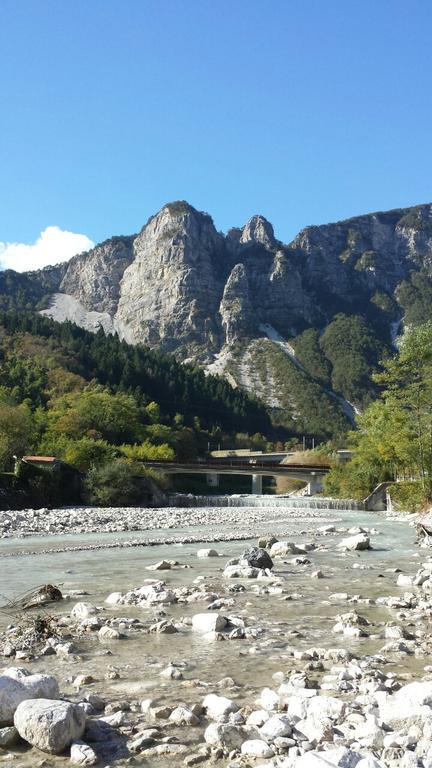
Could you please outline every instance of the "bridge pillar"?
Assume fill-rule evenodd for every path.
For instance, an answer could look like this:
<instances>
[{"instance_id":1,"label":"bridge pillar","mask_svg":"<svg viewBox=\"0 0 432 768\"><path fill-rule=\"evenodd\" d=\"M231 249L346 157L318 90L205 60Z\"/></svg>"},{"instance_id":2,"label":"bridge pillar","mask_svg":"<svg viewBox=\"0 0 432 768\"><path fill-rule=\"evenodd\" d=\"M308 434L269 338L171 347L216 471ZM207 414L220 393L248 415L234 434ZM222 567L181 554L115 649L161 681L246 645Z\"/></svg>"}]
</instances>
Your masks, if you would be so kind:
<instances>
[{"instance_id":1,"label":"bridge pillar","mask_svg":"<svg viewBox=\"0 0 432 768\"><path fill-rule=\"evenodd\" d=\"M252 477L252 494L262 494L262 475L253 474Z\"/></svg>"},{"instance_id":2,"label":"bridge pillar","mask_svg":"<svg viewBox=\"0 0 432 768\"><path fill-rule=\"evenodd\" d=\"M217 473L207 473L206 476L207 485L210 487L219 487L219 474Z\"/></svg>"},{"instance_id":3,"label":"bridge pillar","mask_svg":"<svg viewBox=\"0 0 432 768\"><path fill-rule=\"evenodd\" d=\"M312 496L322 491L323 487L322 478L312 472L308 480L307 489L308 495Z\"/></svg>"}]
</instances>

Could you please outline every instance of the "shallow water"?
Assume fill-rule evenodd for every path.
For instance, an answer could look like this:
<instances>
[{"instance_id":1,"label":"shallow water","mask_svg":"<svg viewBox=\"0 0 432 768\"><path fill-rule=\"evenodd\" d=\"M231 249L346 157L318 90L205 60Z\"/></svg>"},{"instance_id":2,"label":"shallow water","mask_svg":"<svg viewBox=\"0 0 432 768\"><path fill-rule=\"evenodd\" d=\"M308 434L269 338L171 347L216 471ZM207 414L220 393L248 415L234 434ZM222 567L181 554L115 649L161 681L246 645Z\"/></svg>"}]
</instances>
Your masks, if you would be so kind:
<instances>
[{"instance_id":1,"label":"shallow water","mask_svg":"<svg viewBox=\"0 0 432 768\"><path fill-rule=\"evenodd\" d=\"M387 641L380 637L384 623L396 619L396 611L382 606L349 603L331 600L330 594L342 592L367 598L403 594L406 590L396 586L397 575L386 570L398 567L406 573L413 573L423 560L414 544L414 529L407 524L389 520L380 514L355 511L314 510L314 515L290 518L289 510L264 508L259 532L302 543L314 540L326 550L307 553L311 564L306 566L293 565L291 556L275 560L275 574L284 577L284 590L296 597L286 600L287 594L259 595L254 590L265 581L243 580L246 592L224 596L235 598L234 607L220 611L225 615L243 617L248 626L258 626L261 632L257 640L210 641L186 627L177 635L128 633L125 640L103 645L93 635L76 642L79 658L60 660L56 656L42 657L28 664L32 671L46 671L58 675L63 693L72 698L78 696L70 681L79 673L92 674L96 682L85 690L100 693L108 700L154 698L171 705L201 701L205 692L217 689L217 682L228 676L242 687L237 691L222 691L231 697L248 698L265 685L272 685L272 673L281 670L288 672L305 664L290 657L290 649L304 650L314 646L324 648L345 647L360 655L376 653ZM1 593L9 599L43 582L59 585L63 591L85 589L88 595L49 608L50 613L67 612L78 600L88 600L100 606L107 617L136 617L144 621L156 620L162 616L157 608L113 607L104 606L105 597L112 591L127 591L151 578L165 580L169 586L189 585L199 576L204 577L206 590L222 593L234 581L221 578L226 559L240 555L249 542L231 541L211 545L221 554L219 558L197 559L196 552L206 544L163 545L117 549L102 549L44 554L42 550L72 546L104 545L161 536L161 530L106 534L74 534L0 540ZM337 544L347 533L317 535L316 528L331 522L342 529L358 525L378 529L379 534L370 536L374 550L343 554L337 550ZM354 610L371 621L371 637L362 639L346 638L332 631L337 615ZM391 668L402 678L409 673L420 674L428 660L405 655L394 659ZM163 607L167 616L176 619L205 611L208 605L180 603ZM185 663L184 680L167 680L159 676L160 672L170 662ZM190 568L159 572L147 571L145 567L162 559L174 559ZM210 541L221 531L215 514L215 522L198 531ZM197 534L197 527L167 530L169 537ZM105 680L105 674L110 666L119 671L119 680ZM244 521L234 526L234 532L248 530L246 510ZM319 568L326 578L311 580L310 573ZM11 621L11 617L0 613L1 628Z\"/></svg>"}]
</instances>

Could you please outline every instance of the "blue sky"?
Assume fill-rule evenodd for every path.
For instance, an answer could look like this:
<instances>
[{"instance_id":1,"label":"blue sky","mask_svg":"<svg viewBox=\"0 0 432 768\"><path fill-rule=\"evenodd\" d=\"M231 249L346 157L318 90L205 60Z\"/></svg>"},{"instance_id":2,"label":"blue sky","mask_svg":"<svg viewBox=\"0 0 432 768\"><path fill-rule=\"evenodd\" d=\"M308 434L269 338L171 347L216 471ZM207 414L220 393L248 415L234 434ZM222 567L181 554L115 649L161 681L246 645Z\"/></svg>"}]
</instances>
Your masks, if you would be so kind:
<instances>
[{"instance_id":1,"label":"blue sky","mask_svg":"<svg viewBox=\"0 0 432 768\"><path fill-rule=\"evenodd\" d=\"M212 215L218 230L242 224L254 213L262 213L273 222L277 237L288 242L301 227L371 211L431 201L432 153L431 45L432 3L426 0L254 0L4 0L0 5L0 111L0 243L34 243L47 230L85 235L93 241L137 231L167 200L184 199ZM23 263L30 253L14 250ZM50 243L61 252L67 241Z\"/></svg>"}]
</instances>

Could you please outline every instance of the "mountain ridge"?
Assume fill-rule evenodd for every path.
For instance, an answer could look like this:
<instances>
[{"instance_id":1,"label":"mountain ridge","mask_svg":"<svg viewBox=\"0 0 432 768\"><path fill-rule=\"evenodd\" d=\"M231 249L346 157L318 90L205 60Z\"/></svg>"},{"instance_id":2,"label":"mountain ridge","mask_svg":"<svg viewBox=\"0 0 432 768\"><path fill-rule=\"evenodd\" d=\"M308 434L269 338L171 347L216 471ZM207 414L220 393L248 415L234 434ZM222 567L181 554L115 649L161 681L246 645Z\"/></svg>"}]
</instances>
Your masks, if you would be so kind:
<instances>
[{"instance_id":1,"label":"mountain ridge","mask_svg":"<svg viewBox=\"0 0 432 768\"><path fill-rule=\"evenodd\" d=\"M180 200L167 204L147 221L137 235L113 237L60 265L32 273L0 273L0 307L8 308L7 298L47 314L58 320L72 320L93 331L99 326L133 344L141 343L175 355L179 361L192 361L220 374L264 399L271 408L278 401L285 421L298 427L301 420L311 432L304 405L299 406L299 372L309 386L320 387L319 399L337 397L361 409L375 394L369 375L390 351L395 329L405 318L410 325L422 321L432 305L432 203L356 216L339 222L304 227L288 245L276 239L271 222L257 213L242 227L231 228L225 235L216 230L211 216ZM302 369L293 372L296 362L279 345L274 334L290 344Z\"/></svg>"}]
</instances>

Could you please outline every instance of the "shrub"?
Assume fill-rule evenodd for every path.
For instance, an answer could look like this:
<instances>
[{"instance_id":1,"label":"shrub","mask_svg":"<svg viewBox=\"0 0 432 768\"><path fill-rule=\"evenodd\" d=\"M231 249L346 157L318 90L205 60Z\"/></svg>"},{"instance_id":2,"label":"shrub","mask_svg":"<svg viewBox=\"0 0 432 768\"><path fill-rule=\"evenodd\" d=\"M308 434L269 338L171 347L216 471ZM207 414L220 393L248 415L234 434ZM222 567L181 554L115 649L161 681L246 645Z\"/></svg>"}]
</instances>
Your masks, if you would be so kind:
<instances>
[{"instance_id":1,"label":"shrub","mask_svg":"<svg viewBox=\"0 0 432 768\"><path fill-rule=\"evenodd\" d=\"M117 459L109 463L99 466L95 465L90 468L85 481L85 488L88 500L91 503L100 506L126 506L139 503L141 493L133 473L133 466L124 459Z\"/></svg>"},{"instance_id":2,"label":"shrub","mask_svg":"<svg viewBox=\"0 0 432 768\"><path fill-rule=\"evenodd\" d=\"M418 481L405 481L403 482L399 482L389 486L388 491L394 505L398 510L413 513L421 511L425 504L425 500L424 491L420 482Z\"/></svg>"}]
</instances>

